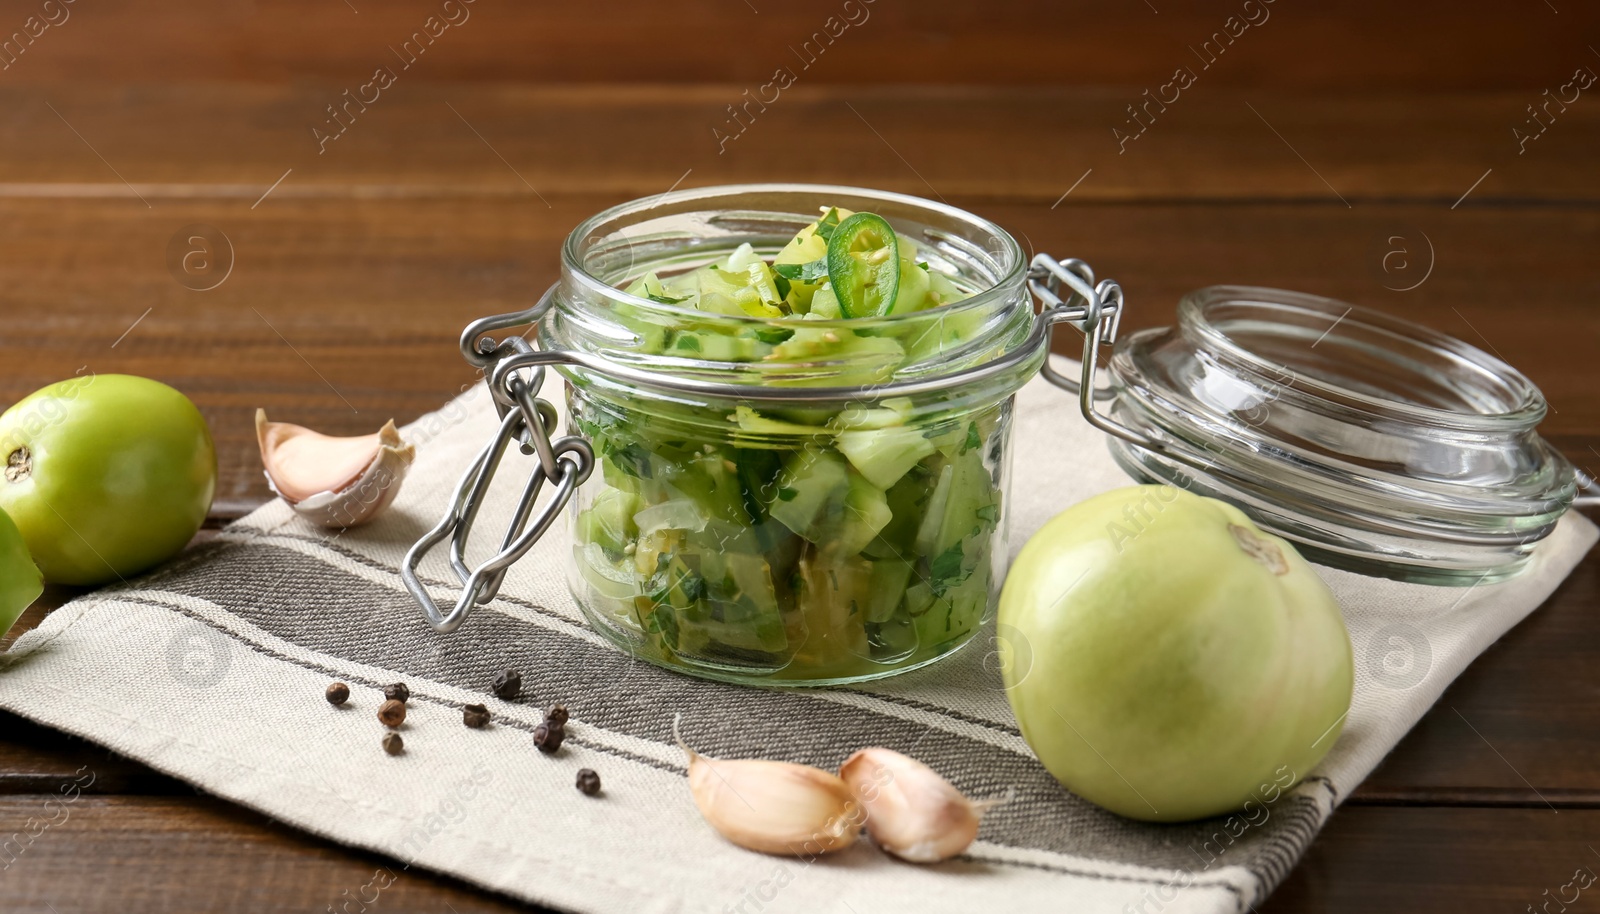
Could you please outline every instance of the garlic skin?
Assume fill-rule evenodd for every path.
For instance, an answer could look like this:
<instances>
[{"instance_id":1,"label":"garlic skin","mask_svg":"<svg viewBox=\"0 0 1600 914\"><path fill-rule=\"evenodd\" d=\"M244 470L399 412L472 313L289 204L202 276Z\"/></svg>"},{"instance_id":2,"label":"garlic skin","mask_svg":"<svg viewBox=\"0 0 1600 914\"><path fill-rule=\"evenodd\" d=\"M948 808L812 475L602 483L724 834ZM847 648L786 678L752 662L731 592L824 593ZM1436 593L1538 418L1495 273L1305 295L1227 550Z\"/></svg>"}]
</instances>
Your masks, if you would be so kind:
<instances>
[{"instance_id":1,"label":"garlic skin","mask_svg":"<svg viewBox=\"0 0 1600 914\"><path fill-rule=\"evenodd\" d=\"M369 521L392 502L415 456L415 448L401 439L392 420L372 435L348 437L327 436L295 424L268 421L264 409L256 410L256 428L265 474L272 490L302 516L322 526L332 528L350 528Z\"/></svg>"},{"instance_id":2,"label":"garlic skin","mask_svg":"<svg viewBox=\"0 0 1600 914\"><path fill-rule=\"evenodd\" d=\"M874 747L858 751L842 764L840 774L867 813L867 832L885 852L914 863L935 863L964 852L976 837L982 815L995 803L971 801L931 768L916 760L886 748Z\"/></svg>"},{"instance_id":3,"label":"garlic skin","mask_svg":"<svg viewBox=\"0 0 1600 914\"><path fill-rule=\"evenodd\" d=\"M678 737L676 721L673 733L688 757L688 782L696 805L703 818L726 839L743 848L768 854L813 857L847 848L857 840L863 812L843 780L830 772L799 764L762 760L720 760L707 758L693 751Z\"/></svg>"}]
</instances>

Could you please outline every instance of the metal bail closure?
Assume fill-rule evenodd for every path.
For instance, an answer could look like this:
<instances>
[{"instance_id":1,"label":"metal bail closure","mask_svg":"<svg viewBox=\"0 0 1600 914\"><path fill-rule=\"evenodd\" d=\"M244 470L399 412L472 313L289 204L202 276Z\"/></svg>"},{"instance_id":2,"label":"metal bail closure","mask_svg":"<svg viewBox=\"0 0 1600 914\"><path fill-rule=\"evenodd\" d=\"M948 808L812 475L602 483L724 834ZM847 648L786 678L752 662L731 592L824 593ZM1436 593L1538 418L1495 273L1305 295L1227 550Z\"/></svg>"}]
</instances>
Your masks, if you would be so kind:
<instances>
[{"instance_id":1,"label":"metal bail closure","mask_svg":"<svg viewBox=\"0 0 1600 914\"><path fill-rule=\"evenodd\" d=\"M404 585L421 606L430 625L442 634L456 630L465 620L472 606L495 598L508 567L522 557L552 525L580 485L591 474L596 460L588 442L577 435L551 439L550 432L557 420L555 407L536 396L546 373L541 365L525 374L490 372L485 380L503 417L497 432L462 475L444 519L409 549L400 570ZM471 570L464 560L469 536L508 445L516 438L524 453L537 454L539 459L528 479L497 553ZM416 571L424 556L448 536L451 540L450 565L465 588L448 613L442 613ZM530 351L522 337L512 337L496 348L491 343L479 353L484 365ZM546 480L555 481L555 495L536 513L534 504Z\"/></svg>"},{"instance_id":2,"label":"metal bail closure","mask_svg":"<svg viewBox=\"0 0 1600 914\"><path fill-rule=\"evenodd\" d=\"M1080 409L1085 419L1097 429L1196 470L1217 473L1218 468L1126 426L1094 408L1095 400L1113 400L1116 395L1115 390L1094 387L1101 347L1115 342L1124 302L1122 288L1114 280L1106 279L1096 284L1092 268L1086 262L1076 259L1059 260L1041 252L1032 259L1027 277L1028 289L1044 305L1039 318L1046 323L1046 344L1048 348L1049 330L1057 323L1068 323L1084 334L1080 376L1076 378L1060 374L1046 357L1041 372L1049 382L1079 397ZM1060 288L1067 286L1068 296L1063 300Z\"/></svg>"}]
</instances>

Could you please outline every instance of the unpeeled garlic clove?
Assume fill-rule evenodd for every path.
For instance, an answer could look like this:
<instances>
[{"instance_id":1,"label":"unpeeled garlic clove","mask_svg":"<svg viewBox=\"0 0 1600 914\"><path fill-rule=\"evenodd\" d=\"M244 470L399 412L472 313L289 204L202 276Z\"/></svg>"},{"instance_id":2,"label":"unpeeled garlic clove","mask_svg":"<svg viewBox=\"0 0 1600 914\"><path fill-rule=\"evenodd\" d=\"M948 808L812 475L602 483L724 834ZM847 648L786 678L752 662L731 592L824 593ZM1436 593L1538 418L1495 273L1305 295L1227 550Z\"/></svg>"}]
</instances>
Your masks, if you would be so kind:
<instances>
[{"instance_id":1,"label":"unpeeled garlic clove","mask_svg":"<svg viewBox=\"0 0 1600 914\"><path fill-rule=\"evenodd\" d=\"M890 749L875 747L858 751L842 764L840 774L866 812L866 827L873 840L888 853L910 862L929 863L942 861L963 852L975 839L983 813L994 805L994 801L973 802L927 765Z\"/></svg>"},{"instance_id":2,"label":"unpeeled garlic clove","mask_svg":"<svg viewBox=\"0 0 1600 914\"><path fill-rule=\"evenodd\" d=\"M330 437L298 425L268 421L264 409L256 410L258 440L266 476L273 491L301 515L327 528L353 527L369 520L392 502L415 455L415 448L401 439L391 419L375 434L351 437Z\"/></svg>"},{"instance_id":3,"label":"unpeeled garlic clove","mask_svg":"<svg viewBox=\"0 0 1600 914\"><path fill-rule=\"evenodd\" d=\"M861 826L861 811L844 780L829 772L800 764L762 760L723 760L706 758L684 744L674 721L674 735L688 757L688 781L695 803L703 818L727 840L747 849L770 854L811 857L844 849L855 842Z\"/></svg>"}]
</instances>

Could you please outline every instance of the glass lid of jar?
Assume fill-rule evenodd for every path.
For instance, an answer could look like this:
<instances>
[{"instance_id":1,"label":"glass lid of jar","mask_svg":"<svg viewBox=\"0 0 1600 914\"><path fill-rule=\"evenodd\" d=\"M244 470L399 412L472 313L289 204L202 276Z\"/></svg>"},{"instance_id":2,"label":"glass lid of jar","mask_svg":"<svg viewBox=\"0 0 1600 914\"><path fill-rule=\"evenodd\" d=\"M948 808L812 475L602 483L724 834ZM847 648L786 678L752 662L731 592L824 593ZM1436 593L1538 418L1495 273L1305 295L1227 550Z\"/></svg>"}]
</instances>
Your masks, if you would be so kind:
<instances>
[{"instance_id":1,"label":"glass lid of jar","mask_svg":"<svg viewBox=\"0 0 1600 914\"><path fill-rule=\"evenodd\" d=\"M1470 584L1515 574L1588 482L1535 431L1547 408L1540 391L1515 368L1469 344L1413 323L1332 299L1275 289L1219 285L1191 292L1180 301L1176 326L1137 332L1118 341L1109 360L1109 417L1090 416L1111 433L1111 452L1135 479L1176 484L1234 502L1268 527L1300 544L1317 561L1362 572L1417 581Z\"/></svg>"}]
</instances>

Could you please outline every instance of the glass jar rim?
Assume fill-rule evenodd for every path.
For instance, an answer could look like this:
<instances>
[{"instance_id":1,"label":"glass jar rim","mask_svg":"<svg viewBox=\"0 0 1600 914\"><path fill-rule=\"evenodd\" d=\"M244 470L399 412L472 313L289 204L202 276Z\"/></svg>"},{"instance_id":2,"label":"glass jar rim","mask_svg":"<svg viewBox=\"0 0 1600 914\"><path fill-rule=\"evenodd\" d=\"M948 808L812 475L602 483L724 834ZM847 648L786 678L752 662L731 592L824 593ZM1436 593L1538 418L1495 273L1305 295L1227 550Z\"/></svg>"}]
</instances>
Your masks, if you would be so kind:
<instances>
[{"instance_id":1,"label":"glass jar rim","mask_svg":"<svg viewBox=\"0 0 1600 914\"><path fill-rule=\"evenodd\" d=\"M924 318L960 310L977 310L1021 286L1029 264L1017 239L995 222L956 207L915 196L854 186L798 183L750 183L689 188L623 202L590 216L569 233L562 246L562 269L589 292L626 303L642 311L689 320L706 320L706 312L663 303L632 294L587 271L583 262L583 245L601 225L631 214L642 214L664 206L692 202L732 201L755 194L785 193L865 198L935 213L964 223L995 238L1003 250L991 252L1002 256L1007 268L1000 278L968 297L911 314ZM807 320L807 326L857 328L912 315L905 315ZM720 314L715 316L733 326L771 326L774 318Z\"/></svg>"},{"instance_id":2,"label":"glass jar rim","mask_svg":"<svg viewBox=\"0 0 1600 914\"><path fill-rule=\"evenodd\" d=\"M1178 303L1178 321L1181 328L1203 339L1210 348L1261 375L1293 375L1292 390L1307 397L1354 406L1370 414L1427 427L1503 432L1511 428L1534 428L1548 411L1543 395L1530 379L1500 358L1458 338L1404 318L1327 297L1275 288L1219 284L1187 292ZM1350 340L1351 331L1364 328L1384 334L1397 343L1449 358L1471 369L1483 383L1476 390L1508 405L1494 410L1465 410L1426 405L1396 394L1366 392L1321 376L1296 371L1297 366L1261 355L1232 335L1215 319L1217 310L1232 305L1256 305L1318 313L1333 321L1313 347L1329 337ZM1398 362L1401 353L1391 347L1381 355Z\"/></svg>"}]
</instances>

